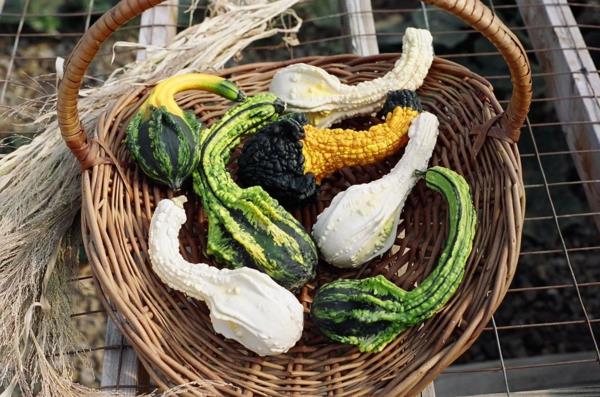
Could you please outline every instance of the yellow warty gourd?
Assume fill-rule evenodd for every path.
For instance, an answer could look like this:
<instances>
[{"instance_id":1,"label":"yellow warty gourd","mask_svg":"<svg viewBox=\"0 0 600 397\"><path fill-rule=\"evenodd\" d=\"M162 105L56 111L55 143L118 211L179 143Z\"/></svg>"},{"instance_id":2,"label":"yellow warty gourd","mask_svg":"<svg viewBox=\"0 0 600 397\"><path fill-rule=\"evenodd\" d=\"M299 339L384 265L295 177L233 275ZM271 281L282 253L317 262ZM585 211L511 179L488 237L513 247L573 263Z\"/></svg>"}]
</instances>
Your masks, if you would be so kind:
<instances>
[{"instance_id":1,"label":"yellow warty gourd","mask_svg":"<svg viewBox=\"0 0 600 397\"><path fill-rule=\"evenodd\" d=\"M394 153L409 142L407 132L411 122L418 114L417 109L397 107L387 116L385 123L375 125L364 131L357 131L349 129L324 129L309 125L304 125L304 137L301 141L302 145L302 153L304 157L304 173L313 173L318 183L326 176L344 167L371 164L380 161Z\"/></svg>"}]
</instances>

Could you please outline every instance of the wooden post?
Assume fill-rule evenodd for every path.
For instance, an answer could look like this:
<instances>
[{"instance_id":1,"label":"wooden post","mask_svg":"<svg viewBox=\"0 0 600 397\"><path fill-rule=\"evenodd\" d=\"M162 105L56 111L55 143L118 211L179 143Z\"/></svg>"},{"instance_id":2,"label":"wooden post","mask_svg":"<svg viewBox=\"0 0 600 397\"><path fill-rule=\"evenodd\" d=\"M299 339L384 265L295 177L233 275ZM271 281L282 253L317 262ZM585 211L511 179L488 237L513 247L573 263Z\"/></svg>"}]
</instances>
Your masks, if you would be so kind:
<instances>
[{"instance_id":1,"label":"wooden post","mask_svg":"<svg viewBox=\"0 0 600 397\"><path fill-rule=\"evenodd\" d=\"M432 382L422 391L419 397L436 397L435 386L434 388L434 383Z\"/></svg>"},{"instance_id":2,"label":"wooden post","mask_svg":"<svg viewBox=\"0 0 600 397\"><path fill-rule=\"evenodd\" d=\"M168 0L144 12L141 17L141 27L139 33L139 43L149 45L162 47L169 43L176 34L177 30L178 4L178 0ZM139 50L137 53L137 60L143 60L146 56L146 50Z\"/></svg>"},{"instance_id":3,"label":"wooden post","mask_svg":"<svg viewBox=\"0 0 600 397\"><path fill-rule=\"evenodd\" d=\"M555 108L560 121L566 123L562 126L570 150L587 152L573 153L573 158L581 180L600 180L600 116L600 78L572 12L566 0L516 0L533 45L536 49L553 48L563 48L559 50L538 52L537 57L544 71L555 73L546 77L546 83L550 96L568 98L555 102ZM592 212L600 212L600 183L584 183L584 187ZM600 216L594 216L595 222L600 230Z\"/></svg>"},{"instance_id":4,"label":"wooden post","mask_svg":"<svg viewBox=\"0 0 600 397\"><path fill-rule=\"evenodd\" d=\"M133 396L137 395L137 384L138 362L137 357L133 349L129 346L125 346L121 349L107 349L104 353L102 372L101 387L111 390L118 390L120 396ZM107 325L105 341L105 346L118 346L124 343L123 337L115 324L110 317L107 317ZM120 388L113 387L118 385Z\"/></svg>"},{"instance_id":5,"label":"wooden post","mask_svg":"<svg viewBox=\"0 0 600 397\"><path fill-rule=\"evenodd\" d=\"M350 45L350 52L364 56L379 54L374 19L370 0L342 0L340 6L344 15L344 19L343 24L346 28L347 32L350 36L348 41Z\"/></svg>"}]
</instances>

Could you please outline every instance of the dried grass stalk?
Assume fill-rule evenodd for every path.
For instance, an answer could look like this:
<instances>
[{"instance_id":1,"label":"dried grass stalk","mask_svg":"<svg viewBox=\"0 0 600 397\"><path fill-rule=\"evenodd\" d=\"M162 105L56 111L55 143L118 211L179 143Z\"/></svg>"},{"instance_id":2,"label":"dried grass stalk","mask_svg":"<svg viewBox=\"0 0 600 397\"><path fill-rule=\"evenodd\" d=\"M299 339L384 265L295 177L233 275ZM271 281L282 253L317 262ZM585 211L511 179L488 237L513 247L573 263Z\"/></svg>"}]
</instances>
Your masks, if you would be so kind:
<instances>
[{"instance_id":1,"label":"dried grass stalk","mask_svg":"<svg viewBox=\"0 0 600 397\"><path fill-rule=\"evenodd\" d=\"M71 359L64 353L73 346L76 338L70 322L67 285L75 260L70 239L67 235L79 210L80 202L80 167L61 139L54 111L49 111L38 118L48 126L28 144L20 147L0 160L0 303L0 384L5 390L0 397L10 396L14 387L18 386L23 395L64 396L99 396L108 394L75 384L70 380L73 370ZM86 131L94 131L97 116L134 84L142 84L178 73L222 68L226 62L254 41L282 33L288 38L298 31L301 21L290 9L299 0L215 0L207 18L202 23L182 31L168 47L151 52L146 60L116 70L101 87L83 90L79 106ZM297 23L290 27L275 26L271 21L285 13L291 13Z\"/></svg>"}]
</instances>

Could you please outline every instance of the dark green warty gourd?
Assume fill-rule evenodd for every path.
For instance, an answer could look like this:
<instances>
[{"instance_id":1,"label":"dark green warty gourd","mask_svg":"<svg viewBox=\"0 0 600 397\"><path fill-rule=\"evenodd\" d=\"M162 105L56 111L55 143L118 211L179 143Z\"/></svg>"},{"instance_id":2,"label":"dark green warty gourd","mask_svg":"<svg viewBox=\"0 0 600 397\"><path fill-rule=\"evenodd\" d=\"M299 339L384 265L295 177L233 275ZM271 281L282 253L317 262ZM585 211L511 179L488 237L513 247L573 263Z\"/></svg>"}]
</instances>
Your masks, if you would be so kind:
<instances>
[{"instance_id":1,"label":"dark green warty gourd","mask_svg":"<svg viewBox=\"0 0 600 397\"><path fill-rule=\"evenodd\" d=\"M305 173L301 139L304 135L303 127L307 122L306 117L300 113L291 113L267 125L245 143L243 150L238 160L238 176L241 181L249 186L258 185L264 188L269 194L286 203L300 202L315 195L317 190L317 185L314 173Z\"/></svg>"},{"instance_id":2,"label":"dark green warty gourd","mask_svg":"<svg viewBox=\"0 0 600 397\"><path fill-rule=\"evenodd\" d=\"M361 352L378 352L405 330L426 320L442 309L455 292L463 279L465 266L471 251L477 222L475 209L472 203L469 187L463 177L451 170L441 167L432 167L424 175L428 187L441 193L447 199L449 210L449 231L446 244L435 269L419 286L410 291L403 290L381 275L359 280L337 280L321 287L315 295L311 310L312 319L324 334L331 339L338 342L357 345Z\"/></svg>"},{"instance_id":3,"label":"dark green warty gourd","mask_svg":"<svg viewBox=\"0 0 600 397\"><path fill-rule=\"evenodd\" d=\"M260 187L241 188L234 181L226 168L232 150L240 141L242 137L253 134L261 128L278 118L284 109L283 103L272 94L262 93L249 98L228 110L222 118L201 135L201 148L200 165L194 173L194 190L201 197L208 219L208 253L232 268L247 266L261 270L287 289L298 288L314 277L317 260L317 252L314 242L299 222Z\"/></svg>"}]
</instances>

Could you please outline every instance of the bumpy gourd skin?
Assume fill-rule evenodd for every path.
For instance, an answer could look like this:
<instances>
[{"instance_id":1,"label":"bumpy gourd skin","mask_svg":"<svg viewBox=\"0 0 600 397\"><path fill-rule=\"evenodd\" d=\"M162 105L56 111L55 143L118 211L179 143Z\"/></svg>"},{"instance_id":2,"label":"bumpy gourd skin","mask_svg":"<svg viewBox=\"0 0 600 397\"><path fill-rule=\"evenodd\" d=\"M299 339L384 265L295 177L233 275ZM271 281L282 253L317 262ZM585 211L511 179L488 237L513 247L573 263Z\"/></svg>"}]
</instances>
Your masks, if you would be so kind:
<instances>
[{"instance_id":1,"label":"bumpy gourd skin","mask_svg":"<svg viewBox=\"0 0 600 397\"><path fill-rule=\"evenodd\" d=\"M405 202L412 188L418 181L418 173L426 171L437 141L439 121L436 116L428 112L422 112L412 122L408 133L409 141L401 158L389 173L380 178L364 184L355 184L335 195L328 207L319 214L312 228L312 235L319 249L320 255L326 262L341 268L355 268L386 252L392 247L397 236L399 217Z\"/></svg>"},{"instance_id":2,"label":"bumpy gourd skin","mask_svg":"<svg viewBox=\"0 0 600 397\"><path fill-rule=\"evenodd\" d=\"M302 114L295 113L285 116L261 129L261 131L246 142L242 153L238 160L238 177L245 185L259 185L274 197L285 202L299 202L313 196L316 192L317 188L315 176L311 173L305 173L303 149L301 140L304 134L303 127L306 121Z\"/></svg>"},{"instance_id":3,"label":"bumpy gourd skin","mask_svg":"<svg viewBox=\"0 0 600 397\"><path fill-rule=\"evenodd\" d=\"M243 136L250 135L278 117L283 111L283 105L273 94L263 93L247 99L231 109L205 133L201 135L201 165L194 173L194 190L201 197L209 222L207 252L222 262L233 268L246 266L259 269L288 289L298 288L314 277L317 260L317 252L314 242L298 221L282 207L260 187L240 188L233 180L226 167L229 160L231 150L238 144Z\"/></svg>"},{"instance_id":4,"label":"bumpy gourd skin","mask_svg":"<svg viewBox=\"0 0 600 397\"><path fill-rule=\"evenodd\" d=\"M339 78L316 66L300 63L290 65L280 70L274 75L268 90L277 95L287 104L290 111L306 113L311 123L319 127L328 127L336 122L357 115L365 115L374 112L384 103L387 92L401 89L416 90L423 84L433 60L433 49L431 33L425 29L407 28L403 37L402 54L390 71L381 77L355 84L343 84Z\"/></svg>"},{"instance_id":5,"label":"bumpy gourd skin","mask_svg":"<svg viewBox=\"0 0 600 397\"><path fill-rule=\"evenodd\" d=\"M414 91L400 90L388 93L388 98L379 116L385 119L383 123L372 126L367 131L358 131L347 129L321 129L305 123L307 119L299 115L282 118L268 125L247 141L238 160L239 169L238 174L240 181L247 186L261 186L277 199L290 203L297 203L313 196L316 191L316 187L324 177L344 167L372 164L382 160L406 145L408 138L407 133L411 122L422 109L420 102Z\"/></svg>"},{"instance_id":6,"label":"bumpy gourd skin","mask_svg":"<svg viewBox=\"0 0 600 397\"><path fill-rule=\"evenodd\" d=\"M427 186L441 193L448 200L449 214L449 231L446 245L433 272L419 285L411 291L401 289L381 275L359 280L337 280L321 287L314 298L311 309L311 315L313 320L323 333L334 341L357 345L361 352L379 352L403 331L426 320L442 309L455 292L463 279L466 262L471 252L477 220L468 185L462 176L448 169L441 167L431 167L425 175Z\"/></svg>"},{"instance_id":7,"label":"bumpy gourd skin","mask_svg":"<svg viewBox=\"0 0 600 397\"><path fill-rule=\"evenodd\" d=\"M278 284L264 273L251 268L221 269L202 263L190 263L184 259L180 252L180 245L177 237L181 227L186 221L186 215L183 206L186 200L185 195L174 198L161 200L157 205L151 220L148 243L148 252L153 270L165 284L193 298L205 301L210 311L210 320L216 332L236 341L261 356L279 354L287 351L301 338L303 326L303 307L292 293Z\"/></svg>"},{"instance_id":8,"label":"bumpy gourd skin","mask_svg":"<svg viewBox=\"0 0 600 397\"><path fill-rule=\"evenodd\" d=\"M405 91L400 94L390 94L383 108L392 110L383 114L386 122L372 126L366 131L356 131L348 129L322 129L309 125L304 126L303 151L305 161L304 168L306 173L313 173L318 183L326 176L344 167L351 166L372 164L382 160L394 153L408 142L408 131L411 121L417 116L421 106L414 92Z\"/></svg>"}]
</instances>

